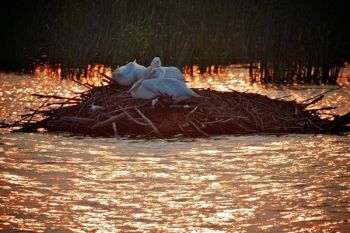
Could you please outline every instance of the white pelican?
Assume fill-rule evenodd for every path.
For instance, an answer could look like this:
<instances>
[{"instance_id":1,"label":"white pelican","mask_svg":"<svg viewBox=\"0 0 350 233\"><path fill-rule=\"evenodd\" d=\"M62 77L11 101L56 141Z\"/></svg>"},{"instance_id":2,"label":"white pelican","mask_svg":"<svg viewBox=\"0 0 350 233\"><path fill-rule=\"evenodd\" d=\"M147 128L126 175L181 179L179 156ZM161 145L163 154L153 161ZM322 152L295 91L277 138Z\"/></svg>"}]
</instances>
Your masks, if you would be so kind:
<instances>
[{"instance_id":1,"label":"white pelican","mask_svg":"<svg viewBox=\"0 0 350 233\"><path fill-rule=\"evenodd\" d=\"M151 63L151 65L146 68L144 66L140 65L136 62L136 60L118 68L113 71L112 76L112 80L113 82L123 86L130 86L132 85L138 80L144 79L151 71L152 69L156 68L161 67L161 61L159 57L154 57ZM176 79L184 82L184 78L181 72L178 68L171 66L169 67L162 67L165 71L164 77L167 78L171 78Z\"/></svg>"},{"instance_id":2,"label":"white pelican","mask_svg":"<svg viewBox=\"0 0 350 233\"><path fill-rule=\"evenodd\" d=\"M184 78L180 70L176 67L172 66L166 67L162 67L161 65L161 61L159 57L154 57L151 63L151 65L146 68L143 72L144 73L140 73L140 76L137 77L137 80L143 79L146 76L152 71L150 70L160 67L164 68L165 73L164 74L164 78L170 78L179 80L183 82L184 82Z\"/></svg>"},{"instance_id":3,"label":"white pelican","mask_svg":"<svg viewBox=\"0 0 350 233\"><path fill-rule=\"evenodd\" d=\"M150 100L160 95L167 95L172 97L176 103L192 97L198 97L200 96L187 87L182 81L172 78L168 78L164 77L165 75L165 70L163 67L153 68L149 75L138 81L132 86L128 92L131 93L132 97L140 99L146 99Z\"/></svg>"},{"instance_id":4,"label":"white pelican","mask_svg":"<svg viewBox=\"0 0 350 233\"><path fill-rule=\"evenodd\" d=\"M143 72L146 68L144 66L140 65L135 60L132 62L130 62L124 66L122 66L114 70L112 74L112 81L120 85L125 86L130 86L134 84L137 80L137 77L143 75Z\"/></svg>"}]
</instances>

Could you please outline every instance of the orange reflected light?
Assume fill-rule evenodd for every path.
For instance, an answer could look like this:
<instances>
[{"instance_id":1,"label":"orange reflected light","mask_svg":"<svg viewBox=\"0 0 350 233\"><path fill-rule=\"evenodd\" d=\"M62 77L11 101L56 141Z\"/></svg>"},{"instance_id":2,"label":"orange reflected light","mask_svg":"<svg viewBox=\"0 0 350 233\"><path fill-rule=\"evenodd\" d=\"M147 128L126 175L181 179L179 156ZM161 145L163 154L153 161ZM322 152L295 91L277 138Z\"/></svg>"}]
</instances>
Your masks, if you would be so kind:
<instances>
[{"instance_id":1,"label":"orange reflected light","mask_svg":"<svg viewBox=\"0 0 350 233\"><path fill-rule=\"evenodd\" d=\"M59 64L58 67L59 68L54 68L51 66L47 64L43 64L39 65L36 65L33 72L35 76L39 76L45 78L61 78L61 69Z\"/></svg>"},{"instance_id":2,"label":"orange reflected light","mask_svg":"<svg viewBox=\"0 0 350 233\"><path fill-rule=\"evenodd\" d=\"M101 76L101 73L103 73L110 77L111 77L112 73L112 71L111 67L106 66L102 64L95 64L93 65L89 64L86 69L80 69L82 70L77 69L73 71L78 73L78 75L70 75L68 78L78 79L80 81L91 85L98 86L104 85L104 83ZM48 79L60 79L65 78L67 77L62 77L62 69L60 65L53 65L53 66L46 64L39 64L41 65L36 65L32 74L36 77Z\"/></svg>"},{"instance_id":3,"label":"orange reflected light","mask_svg":"<svg viewBox=\"0 0 350 233\"><path fill-rule=\"evenodd\" d=\"M195 76L206 75L210 75L214 76L226 73L226 69L222 66L217 66L217 70L215 65L212 65L205 67L205 71L203 72L201 72L199 65L194 65L192 66L185 66L182 70L183 74L188 75Z\"/></svg>"}]
</instances>

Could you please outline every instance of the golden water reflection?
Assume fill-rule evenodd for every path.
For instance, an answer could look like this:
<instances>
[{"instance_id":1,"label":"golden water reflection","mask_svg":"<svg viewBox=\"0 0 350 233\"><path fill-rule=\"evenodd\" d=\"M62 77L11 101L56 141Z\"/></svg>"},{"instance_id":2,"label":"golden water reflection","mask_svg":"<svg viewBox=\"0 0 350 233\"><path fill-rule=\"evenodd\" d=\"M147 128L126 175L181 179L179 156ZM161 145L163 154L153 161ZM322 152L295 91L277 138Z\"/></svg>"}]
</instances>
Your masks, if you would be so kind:
<instances>
[{"instance_id":1,"label":"golden water reflection","mask_svg":"<svg viewBox=\"0 0 350 233\"><path fill-rule=\"evenodd\" d=\"M349 136L317 136L303 135L269 136L219 137L208 139L139 140L66 137L61 136L53 139L51 134L2 134L0 181L1 185L0 210L0 230L12 229L42 232L50 230L81 232L95 231L102 232L165 232L338 232L348 232L350 228L350 152Z\"/></svg>"},{"instance_id":2,"label":"golden water reflection","mask_svg":"<svg viewBox=\"0 0 350 233\"><path fill-rule=\"evenodd\" d=\"M136 140L126 139L78 137L67 134L21 133L10 133L0 130L0 231L69 232L350 232L350 136L324 135L308 135L213 137L206 139ZM0 78L0 119L16 119L25 112L24 107L36 108L43 103L32 96L32 92L69 96L74 92L85 91L84 87L68 80L38 76L34 77L1 73ZM289 99L304 99L334 87L327 86L299 87L276 87L247 83L244 71L236 70L219 75L187 77L190 86L226 90L236 90L263 93L275 98L290 95ZM349 112L350 90L347 86L341 90L328 94L320 105L337 105L339 113Z\"/></svg>"}]
</instances>

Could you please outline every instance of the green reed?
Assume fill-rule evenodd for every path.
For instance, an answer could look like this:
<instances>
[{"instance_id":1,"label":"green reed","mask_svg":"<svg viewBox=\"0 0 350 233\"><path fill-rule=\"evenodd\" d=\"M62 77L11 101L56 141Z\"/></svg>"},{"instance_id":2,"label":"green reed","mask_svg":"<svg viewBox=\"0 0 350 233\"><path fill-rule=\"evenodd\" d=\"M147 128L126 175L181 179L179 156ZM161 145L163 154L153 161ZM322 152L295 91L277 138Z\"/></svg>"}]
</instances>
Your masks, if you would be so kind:
<instances>
[{"instance_id":1,"label":"green reed","mask_svg":"<svg viewBox=\"0 0 350 233\"><path fill-rule=\"evenodd\" d=\"M88 64L98 63L114 67L135 59L140 63L149 64L153 56L160 56L165 65L175 65L179 67L197 64L203 69L210 65L224 65L234 63L250 63L252 77L258 77L265 82L307 82L312 83L329 82L333 83L341 70L343 62L350 58L349 33L346 19L348 14L345 1L326 2L322 1L256 0L179 0L175 1L155 0L144 1L136 0L82 0L78 1L64 0L52 0L18 1L6 3L2 11L1 21L4 34L1 38L2 43L1 62L2 68L19 68L31 67L34 62L46 62L50 64L60 64L65 75L86 68Z\"/></svg>"}]
</instances>

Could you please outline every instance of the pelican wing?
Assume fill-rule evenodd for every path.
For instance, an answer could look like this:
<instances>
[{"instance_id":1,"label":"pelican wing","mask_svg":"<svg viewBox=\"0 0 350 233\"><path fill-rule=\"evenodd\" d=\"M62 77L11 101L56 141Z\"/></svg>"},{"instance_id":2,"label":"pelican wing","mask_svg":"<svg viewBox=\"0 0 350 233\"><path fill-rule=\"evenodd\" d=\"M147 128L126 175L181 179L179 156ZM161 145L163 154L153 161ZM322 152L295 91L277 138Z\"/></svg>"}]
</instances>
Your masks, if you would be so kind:
<instances>
[{"instance_id":1,"label":"pelican wing","mask_svg":"<svg viewBox=\"0 0 350 233\"><path fill-rule=\"evenodd\" d=\"M152 99L160 95L166 95L170 96L177 102L184 100L191 97L198 97L198 95L190 89L182 82L178 80L169 78L156 78L154 79L149 79L141 81L141 85L131 92L133 97L137 98L146 99Z\"/></svg>"}]
</instances>

